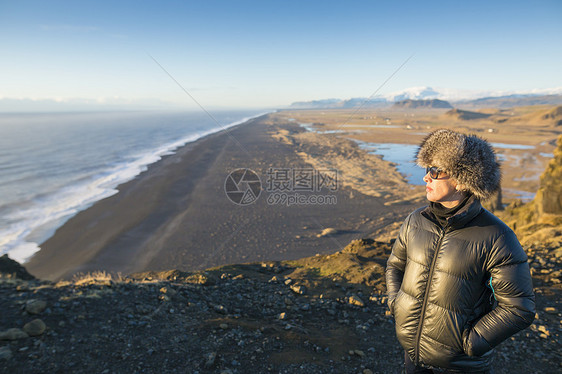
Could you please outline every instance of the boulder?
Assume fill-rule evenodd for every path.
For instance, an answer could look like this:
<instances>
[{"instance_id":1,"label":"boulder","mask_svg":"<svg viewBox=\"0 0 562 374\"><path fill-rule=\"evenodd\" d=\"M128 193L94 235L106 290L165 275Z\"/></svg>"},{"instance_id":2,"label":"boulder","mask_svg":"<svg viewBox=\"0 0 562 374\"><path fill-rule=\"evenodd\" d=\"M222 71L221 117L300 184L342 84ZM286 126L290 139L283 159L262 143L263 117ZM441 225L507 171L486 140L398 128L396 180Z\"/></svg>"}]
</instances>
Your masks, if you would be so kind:
<instances>
[{"instance_id":1,"label":"boulder","mask_svg":"<svg viewBox=\"0 0 562 374\"><path fill-rule=\"evenodd\" d=\"M29 300L26 304L26 305L25 309L27 313L35 315L42 313L46 308L47 307L47 303L43 300Z\"/></svg>"},{"instance_id":2,"label":"boulder","mask_svg":"<svg viewBox=\"0 0 562 374\"><path fill-rule=\"evenodd\" d=\"M37 336L41 335L45 332L46 328L46 327L45 323L41 320L40 319L36 319L24 325L23 329L25 333L26 333L30 336Z\"/></svg>"},{"instance_id":3,"label":"boulder","mask_svg":"<svg viewBox=\"0 0 562 374\"><path fill-rule=\"evenodd\" d=\"M12 352L9 346L2 346L4 347L0 347L0 360L10 360L12 357Z\"/></svg>"},{"instance_id":4,"label":"boulder","mask_svg":"<svg viewBox=\"0 0 562 374\"><path fill-rule=\"evenodd\" d=\"M27 338L28 334L20 329L18 328L11 328L5 331L1 332L0 333L0 340L7 340L11 341L21 339Z\"/></svg>"},{"instance_id":5,"label":"boulder","mask_svg":"<svg viewBox=\"0 0 562 374\"><path fill-rule=\"evenodd\" d=\"M539 215L546 214L544 213L562 215L562 135L558 138L557 147L554 151L554 157L550 162L540 179L540 187L535 198L535 204L538 211Z\"/></svg>"},{"instance_id":6,"label":"boulder","mask_svg":"<svg viewBox=\"0 0 562 374\"><path fill-rule=\"evenodd\" d=\"M13 278L23 280L33 280L36 278L28 272L25 268L16 261L9 258L7 254L0 257L0 276L9 278Z\"/></svg>"}]
</instances>

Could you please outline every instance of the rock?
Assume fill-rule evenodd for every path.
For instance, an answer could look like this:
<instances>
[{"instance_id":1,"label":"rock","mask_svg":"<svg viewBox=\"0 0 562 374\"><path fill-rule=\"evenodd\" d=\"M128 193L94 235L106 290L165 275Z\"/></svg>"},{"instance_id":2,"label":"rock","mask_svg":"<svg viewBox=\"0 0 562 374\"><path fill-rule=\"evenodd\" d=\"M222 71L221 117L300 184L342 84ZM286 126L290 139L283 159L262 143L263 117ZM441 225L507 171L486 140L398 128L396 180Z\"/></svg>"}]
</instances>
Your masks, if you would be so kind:
<instances>
[{"instance_id":1,"label":"rock","mask_svg":"<svg viewBox=\"0 0 562 374\"><path fill-rule=\"evenodd\" d=\"M355 355L356 355L362 358L366 357L365 356L365 353L363 351L359 350L356 350L354 351Z\"/></svg>"},{"instance_id":2,"label":"rock","mask_svg":"<svg viewBox=\"0 0 562 374\"><path fill-rule=\"evenodd\" d=\"M291 285L290 287L292 291L298 294L302 294L301 295L306 293L306 287L305 287L301 285L298 285L294 284L296 285Z\"/></svg>"},{"instance_id":3,"label":"rock","mask_svg":"<svg viewBox=\"0 0 562 374\"><path fill-rule=\"evenodd\" d=\"M286 314L287 313L283 312L278 315L278 319L283 320L286 318Z\"/></svg>"},{"instance_id":4,"label":"rock","mask_svg":"<svg viewBox=\"0 0 562 374\"><path fill-rule=\"evenodd\" d=\"M363 301L356 295L351 295L349 298L349 304L354 305L361 307L364 307L365 305Z\"/></svg>"},{"instance_id":5,"label":"rock","mask_svg":"<svg viewBox=\"0 0 562 374\"><path fill-rule=\"evenodd\" d=\"M557 314L558 311L557 310L555 307L545 307L544 310L546 313L553 314Z\"/></svg>"},{"instance_id":6,"label":"rock","mask_svg":"<svg viewBox=\"0 0 562 374\"><path fill-rule=\"evenodd\" d=\"M42 313L46 308L47 307L47 303L43 300L29 300L26 304L25 311L30 314L35 315Z\"/></svg>"},{"instance_id":7,"label":"rock","mask_svg":"<svg viewBox=\"0 0 562 374\"><path fill-rule=\"evenodd\" d=\"M40 319L36 319L24 325L23 330L30 336L37 336L42 335L45 331L46 330L46 326L44 322Z\"/></svg>"},{"instance_id":8,"label":"rock","mask_svg":"<svg viewBox=\"0 0 562 374\"><path fill-rule=\"evenodd\" d=\"M178 292L173 289L169 287L163 287L159 289L160 293L170 295L168 296L173 296Z\"/></svg>"},{"instance_id":9,"label":"rock","mask_svg":"<svg viewBox=\"0 0 562 374\"><path fill-rule=\"evenodd\" d=\"M551 214L562 214L562 185L560 182L560 178L562 174L562 135L558 137L557 143L557 147L554 151L554 158L551 159L540 179L540 186L535 197L534 202L541 216L546 213Z\"/></svg>"},{"instance_id":10,"label":"rock","mask_svg":"<svg viewBox=\"0 0 562 374\"><path fill-rule=\"evenodd\" d=\"M214 364L216 359L217 353L215 352L209 353L206 357L205 367L208 368L212 367Z\"/></svg>"},{"instance_id":11,"label":"rock","mask_svg":"<svg viewBox=\"0 0 562 374\"><path fill-rule=\"evenodd\" d=\"M0 333L0 340L9 340L11 341L26 338L28 337L28 334L22 330L18 328L12 328L5 331L1 332Z\"/></svg>"},{"instance_id":12,"label":"rock","mask_svg":"<svg viewBox=\"0 0 562 374\"><path fill-rule=\"evenodd\" d=\"M333 235L337 233L337 230L333 228L325 228L321 233L316 236L319 237L324 237L329 235Z\"/></svg>"},{"instance_id":13,"label":"rock","mask_svg":"<svg viewBox=\"0 0 562 374\"><path fill-rule=\"evenodd\" d=\"M362 373L363 374L373 374L373 372L369 369L364 369Z\"/></svg>"},{"instance_id":14,"label":"rock","mask_svg":"<svg viewBox=\"0 0 562 374\"><path fill-rule=\"evenodd\" d=\"M215 305L214 308L215 311L221 314L225 314L224 315L228 314L228 312L227 308L222 305Z\"/></svg>"},{"instance_id":15,"label":"rock","mask_svg":"<svg viewBox=\"0 0 562 374\"><path fill-rule=\"evenodd\" d=\"M365 357L365 353L363 351L359 350L349 350L349 352L348 352L350 356L356 355L357 356L363 358Z\"/></svg>"},{"instance_id":16,"label":"rock","mask_svg":"<svg viewBox=\"0 0 562 374\"><path fill-rule=\"evenodd\" d=\"M538 331L542 332L543 333L548 336L550 335L550 331L548 330L546 326L542 325L539 325L538 327Z\"/></svg>"},{"instance_id":17,"label":"rock","mask_svg":"<svg viewBox=\"0 0 562 374\"><path fill-rule=\"evenodd\" d=\"M221 323L219 327L224 330L228 329L228 325L225 323Z\"/></svg>"},{"instance_id":18,"label":"rock","mask_svg":"<svg viewBox=\"0 0 562 374\"><path fill-rule=\"evenodd\" d=\"M0 360L10 360L12 357L12 353L9 346L2 346L4 347L0 347Z\"/></svg>"},{"instance_id":19,"label":"rock","mask_svg":"<svg viewBox=\"0 0 562 374\"><path fill-rule=\"evenodd\" d=\"M33 280L36 278L28 273L26 269L17 262L9 258L7 254L0 257L0 275L1 275L7 278L12 278L24 280Z\"/></svg>"}]
</instances>

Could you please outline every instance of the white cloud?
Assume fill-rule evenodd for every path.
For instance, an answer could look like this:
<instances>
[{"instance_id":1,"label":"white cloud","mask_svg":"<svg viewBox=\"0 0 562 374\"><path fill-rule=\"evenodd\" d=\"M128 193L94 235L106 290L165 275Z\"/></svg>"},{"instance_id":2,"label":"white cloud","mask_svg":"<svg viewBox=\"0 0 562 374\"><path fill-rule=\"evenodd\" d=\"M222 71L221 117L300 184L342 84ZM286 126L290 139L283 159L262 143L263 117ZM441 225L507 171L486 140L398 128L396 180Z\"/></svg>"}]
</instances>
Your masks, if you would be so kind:
<instances>
[{"instance_id":1,"label":"white cloud","mask_svg":"<svg viewBox=\"0 0 562 374\"><path fill-rule=\"evenodd\" d=\"M180 109L186 106L156 98L144 98L132 99L120 97L79 98L65 98L61 97L47 98L9 98L5 97L0 99L0 112L30 112L69 111L92 110L118 110L167 109Z\"/></svg>"}]
</instances>

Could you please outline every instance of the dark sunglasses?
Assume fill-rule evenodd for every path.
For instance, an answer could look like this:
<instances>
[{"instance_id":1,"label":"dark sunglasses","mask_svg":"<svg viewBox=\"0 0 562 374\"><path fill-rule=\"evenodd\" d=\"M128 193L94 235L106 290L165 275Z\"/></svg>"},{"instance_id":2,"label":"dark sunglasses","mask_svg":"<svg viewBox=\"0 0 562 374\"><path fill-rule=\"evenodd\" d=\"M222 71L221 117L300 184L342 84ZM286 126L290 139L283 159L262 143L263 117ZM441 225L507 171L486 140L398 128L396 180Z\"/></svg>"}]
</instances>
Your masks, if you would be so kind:
<instances>
[{"instance_id":1,"label":"dark sunglasses","mask_svg":"<svg viewBox=\"0 0 562 374\"><path fill-rule=\"evenodd\" d=\"M430 177L433 179L438 179L440 174L443 174L444 172L444 171L435 166L431 166L433 167L427 167L426 170L426 176L429 172Z\"/></svg>"}]
</instances>

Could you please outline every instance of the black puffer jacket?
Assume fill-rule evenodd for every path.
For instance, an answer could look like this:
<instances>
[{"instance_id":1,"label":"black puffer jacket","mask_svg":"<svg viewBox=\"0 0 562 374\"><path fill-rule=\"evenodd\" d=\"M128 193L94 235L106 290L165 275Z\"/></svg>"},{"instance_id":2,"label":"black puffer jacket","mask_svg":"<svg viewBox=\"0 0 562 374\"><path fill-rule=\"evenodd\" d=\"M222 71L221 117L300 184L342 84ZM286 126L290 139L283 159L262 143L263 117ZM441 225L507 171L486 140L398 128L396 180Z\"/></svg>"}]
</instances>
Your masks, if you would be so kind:
<instances>
[{"instance_id":1,"label":"black puffer jacket","mask_svg":"<svg viewBox=\"0 0 562 374\"><path fill-rule=\"evenodd\" d=\"M386 277L390 310L395 317L397 338L414 363L421 366L445 368L462 371L486 370L490 368L492 348L517 332L529 326L534 319L535 309L533 289L526 255L512 230L491 213L481 207L480 201L472 197L462 209L447 220L447 225L443 229L437 222L429 207L416 210L405 220L387 263ZM494 294L498 304L493 308Z\"/></svg>"}]
</instances>

